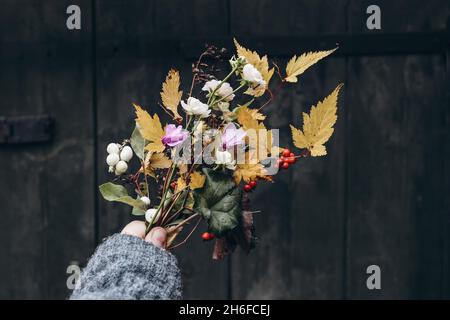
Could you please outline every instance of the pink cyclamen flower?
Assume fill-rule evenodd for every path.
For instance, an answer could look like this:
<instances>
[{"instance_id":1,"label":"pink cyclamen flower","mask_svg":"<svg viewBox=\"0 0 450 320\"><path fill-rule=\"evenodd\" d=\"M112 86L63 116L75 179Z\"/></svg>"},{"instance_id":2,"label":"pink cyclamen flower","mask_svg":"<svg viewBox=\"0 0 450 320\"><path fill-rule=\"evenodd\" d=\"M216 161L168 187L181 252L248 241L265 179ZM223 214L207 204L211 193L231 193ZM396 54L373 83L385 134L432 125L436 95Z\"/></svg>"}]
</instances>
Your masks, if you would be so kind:
<instances>
[{"instance_id":1,"label":"pink cyclamen flower","mask_svg":"<svg viewBox=\"0 0 450 320\"><path fill-rule=\"evenodd\" d=\"M173 147L184 142L187 139L188 135L188 131L184 130L180 124L177 128L174 124L170 124L166 126L164 138L163 136L162 140L163 144L167 146Z\"/></svg>"},{"instance_id":2,"label":"pink cyclamen flower","mask_svg":"<svg viewBox=\"0 0 450 320\"><path fill-rule=\"evenodd\" d=\"M234 123L230 123L225 127L224 132L221 137L221 144L223 149L225 150L236 145L242 145L244 142L244 137L246 136L246 132L242 129L241 128L237 129Z\"/></svg>"}]
</instances>

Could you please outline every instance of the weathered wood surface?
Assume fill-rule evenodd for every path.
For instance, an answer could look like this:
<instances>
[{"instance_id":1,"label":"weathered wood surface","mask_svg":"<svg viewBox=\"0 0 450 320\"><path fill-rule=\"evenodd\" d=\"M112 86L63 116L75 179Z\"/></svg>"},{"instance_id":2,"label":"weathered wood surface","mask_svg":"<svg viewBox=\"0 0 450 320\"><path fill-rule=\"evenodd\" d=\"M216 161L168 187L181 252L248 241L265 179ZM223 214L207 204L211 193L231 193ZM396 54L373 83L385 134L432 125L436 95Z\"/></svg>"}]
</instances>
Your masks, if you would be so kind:
<instances>
[{"instance_id":1,"label":"weathered wood surface","mask_svg":"<svg viewBox=\"0 0 450 320\"><path fill-rule=\"evenodd\" d=\"M98 240L121 229L132 218L126 206L112 205L102 200L96 191L96 184L110 179L105 162L106 144L130 136L134 116L131 103L135 102L156 112L161 82L171 66L181 70L185 88L191 62L175 42L162 54L161 48L141 44L153 39L243 37L317 36L339 34L379 34L438 31L445 30L450 8L448 1L376 1L382 10L382 31L367 31L365 10L371 1L342 0L292 1L259 0L125 1L77 1L82 10L82 31L66 30L66 9L70 1L23 1L2 1L0 8L0 87L2 98L0 117L50 113L56 120L56 134L53 142L40 145L0 146L0 253L0 298L63 298L67 296L66 268L74 260L84 265ZM252 195L253 209L264 211L255 217L260 244L248 257L240 252L222 262L210 261L212 247L194 236L189 245L176 251L183 272L186 298L302 298L450 298L450 266L449 167L448 163L450 116L449 54L381 56L342 56L329 58L308 70L292 88L281 91L276 101L267 108L270 126L281 129L282 144L290 143L288 124L300 125L302 112L330 93L339 82L345 83L339 102L339 118L335 133L328 145L328 157L303 160L286 173L280 173L273 185L261 183ZM366 288L366 267L371 264L379 264L382 274L382 291L371 291ZM267 48L267 52L278 52L279 48ZM283 66L286 59L274 57Z\"/></svg>"},{"instance_id":2,"label":"weathered wood surface","mask_svg":"<svg viewBox=\"0 0 450 320\"><path fill-rule=\"evenodd\" d=\"M55 136L53 142L36 145L0 146L0 153L0 251L2 255L0 262L0 299L65 298L69 292L66 286L66 268L74 261L83 263L94 248L94 223L93 154L92 88L91 73L90 46L79 45L90 40L89 1L78 1L85 9L84 32L72 34L65 26L65 11L71 1L2 1L0 5L0 46L2 53L0 79L1 98L0 111L1 116L13 116L51 114L56 120ZM76 45L76 50L62 55L53 47L62 42ZM22 47L32 43L33 51L23 51Z\"/></svg>"},{"instance_id":3,"label":"weathered wood surface","mask_svg":"<svg viewBox=\"0 0 450 320\"><path fill-rule=\"evenodd\" d=\"M407 55L394 57L370 57L350 58L347 67L348 152L347 173L348 228L347 237L347 294L349 298L438 298L444 295L444 274L449 272L443 268L445 229L445 225L448 221L449 208L444 206L444 182L442 174L445 170L442 146L449 142L442 134L444 129L442 125L448 103L446 96L449 86L446 80L446 60L444 55L415 56ZM414 6L405 6L393 1L382 1L377 4L382 8L383 18L382 33L445 30L450 4L445 1L430 1L419 10ZM368 33L367 28L361 22L363 9L370 5L369 1L352 1L349 10L349 33ZM365 268L372 264L380 265L382 275L382 290L367 290L365 283L367 276Z\"/></svg>"}]
</instances>

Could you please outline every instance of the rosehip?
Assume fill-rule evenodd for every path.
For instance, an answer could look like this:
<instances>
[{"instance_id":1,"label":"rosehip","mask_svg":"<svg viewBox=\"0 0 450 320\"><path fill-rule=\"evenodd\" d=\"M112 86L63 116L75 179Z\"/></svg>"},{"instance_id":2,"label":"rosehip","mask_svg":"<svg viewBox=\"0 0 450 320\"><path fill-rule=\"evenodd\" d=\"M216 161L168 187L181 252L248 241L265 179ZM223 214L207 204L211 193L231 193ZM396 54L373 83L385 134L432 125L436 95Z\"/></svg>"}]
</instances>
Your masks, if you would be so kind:
<instances>
[{"instance_id":1,"label":"rosehip","mask_svg":"<svg viewBox=\"0 0 450 320\"><path fill-rule=\"evenodd\" d=\"M115 143L110 143L107 147L107 152L110 154L119 154L120 150L119 149L119 145Z\"/></svg>"},{"instance_id":2,"label":"rosehip","mask_svg":"<svg viewBox=\"0 0 450 320\"><path fill-rule=\"evenodd\" d=\"M244 187L244 191L246 192L250 192L252 188L249 184L246 184Z\"/></svg>"},{"instance_id":3,"label":"rosehip","mask_svg":"<svg viewBox=\"0 0 450 320\"><path fill-rule=\"evenodd\" d=\"M110 166L115 166L120 160L119 155L115 153L112 153L108 155L106 159L106 163Z\"/></svg>"},{"instance_id":4,"label":"rosehip","mask_svg":"<svg viewBox=\"0 0 450 320\"><path fill-rule=\"evenodd\" d=\"M126 172L128 168L128 166L126 162L121 160L116 164L115 171L116 175L120 175Z\"/></svg>"},{"instance_id":5,"label":"rosehip","mask_svg":"<svg viewBox=\"0 0 450 320\"><path fill-rule=\"evenodd\" d=\"M253 180L249 182L249 185L252 187L250 188L255 188L257 184L256 181Z\"/></svg>"},{"instance_id":6,"label":"rosehip","mask_svg":"<svg viewBox=\"0 0 450 320\"><path fill-rule=\"evenodd\" d=\"M120 153L120 159L127 162L132 159L133 155L133 152L131 147L127 146L125 146Z\"/></svg>"},{"instance_id":7,"label":"rosehip","mask_svg":"<svg viewBox=\"0 0 450 320\"><path fill-rule=\"evenodd\" d=\"M289 149L284 149L282 153L283 156L285 157L289 157L291 152Z\"/></svg>"},{"instance_id":8,"label":"rosehip","mask_svg":"<svg viewBox=\"0 0 450 320\"><path fill-rule=\"evenodd\" d=\"M283 169L288 169L289 167L289 163L285 162L284 162L282 166Z\"/></svg>"},{"instance_id":9,"label":"rosehip","mask_svg":"<svg viewBox=\"0 0 450 320\"><path fill-rule=\"evenodd\" d=\"M145 218L147 222L152 223L153 220L156 214L157 210L158 209L153 208L152 209L148 209L145 213Z\"/></svg>"},{"instance_id":10,"label":"rosehip","mask_svg":"<svg viewBox=\"0 0 450 320\"><path fill-rule=\"evenodd\" d=\"M144 204L148 206L149 204L150 206L150 202L151 202L149 198L146 196L142 196L144 197L140 197L140 199Z\"/></svg>"}]
</instances>

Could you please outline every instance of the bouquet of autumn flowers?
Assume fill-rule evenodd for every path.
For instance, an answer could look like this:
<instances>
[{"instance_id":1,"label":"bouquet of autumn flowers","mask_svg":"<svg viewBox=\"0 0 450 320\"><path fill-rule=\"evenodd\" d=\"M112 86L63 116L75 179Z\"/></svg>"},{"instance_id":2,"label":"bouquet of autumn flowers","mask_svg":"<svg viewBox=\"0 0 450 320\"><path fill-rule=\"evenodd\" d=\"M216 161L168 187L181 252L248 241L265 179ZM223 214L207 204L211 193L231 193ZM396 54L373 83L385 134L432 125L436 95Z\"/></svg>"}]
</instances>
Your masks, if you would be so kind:
<instances>
[{"instance_id":1,"label":"bouquet of autumn flowers","mask_svg":"<svg viewBox=\"0 0 450 320\"><path fill-rule=\"evenodd\" d=\"M291 126L293 143L299 150L297 154L278 145L278 129L266 129L263 108L276 97L269 85L273 75L277 75L278 89L285 84L297 82L297 78L311 66L336 50L310 52L290 58L283 75L276 63L270 69L268 58L243 47L235 40L236 52L229 61L230 71L221 79L217 78L217 61L222 59L226 51L209 45L192 66L192 79L189 92L186 96L180 89L180 73L171 69L162 85L160 108L171 118L170 122L163 126L157 113L152 115L135 103L136 125L131 137L120 143L110 143L107 147L107 162L110 172L115 175L114 181L102 184L99 189L106 200L124 203L132 207L132 214L144 216L148 232L155 226L166 228L168 235L167 249L172 249L185 243L203 220L206 226L201 236L206 241L215 239L213 258L218 259L231 252L239 245L247 251L254 247L256 238L254 233L253 216L249 201L249 193L262 181L273 182L273 176L281 170L286 170L302 157L326 155L326 149L324 145L332 135L337 117L337 99L341 84L328 96L311 109L309 113L303 113L303 130ZM135 155L139 161L136 172L129 173L129 165ZM178 242L177 237L184 228L190 231Z\"/></svg>"}]
</instances>

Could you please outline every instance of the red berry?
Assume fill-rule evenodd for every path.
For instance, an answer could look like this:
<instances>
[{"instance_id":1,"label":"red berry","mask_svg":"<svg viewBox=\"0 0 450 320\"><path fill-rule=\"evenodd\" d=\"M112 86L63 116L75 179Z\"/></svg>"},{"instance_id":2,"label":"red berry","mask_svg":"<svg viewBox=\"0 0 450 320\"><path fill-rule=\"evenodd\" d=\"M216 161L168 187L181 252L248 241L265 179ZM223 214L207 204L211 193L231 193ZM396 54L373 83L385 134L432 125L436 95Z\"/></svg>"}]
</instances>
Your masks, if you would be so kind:
<instances>
[{"instance_id":1,"label":"red berry","mask_svg":"<svg viewBox=\"0 0 450 320\"><path fill-rule=\"evenodd\" d=\"M201 236L203 240L207 241L208 240L210 239L210 234L208 232L204 232Z\"/></svg>"},{"instance_id":2,"label":"red berry","mask_svg":"<svg viewBox=\"0 0 450 320\"><path fill-rule=\"evenodd\" d=\"M288 162L284 162L282 166L283 169L288 169L289 167L289 163Z\"/></svg>"},{"instance_id":3,"label":"red berry","mask_svg":"<svg viewBox=\"0 0 450 320\"><path fill-rule=\"evenodd\" d=\"M175 181L170 184L171 188L175 189L177 187L177 183Z\"/></svg>"},{"instance_id":4,"label":"red berry","mask_svg":"<svg viewBox=\"0 0 450 320\"><path fill-rule=\"evenodd\" d=\"M292 164L296 162L296 161L295 157L291 157L287 158L286 162L290 164Z\"/></svg>"},{"instance_id":5,"label":"red berry","mask_svg":"<svg viewBox=\"0 0 450 320\"><path fill-rule=\"evenodd\" d=\"M253 180L249 182L249 185L252 187L250 188L255 188L257 184L256 181Z\"/></svg>"},{"instance_id":6,"label":"red berry","mask_svg":"<svg viewBox=\"0 0 450 320\"><path fill-rule=\"evenodd\" d=\"M244 191L246 192L250 192L252 188L249 184L246 184L244 187Z\"/></svg>"},{"instance_id":7,"label":"red berry","mask_svg":"<svg viewBox=\"0 0 450 320\"><path fill-rule=\"evenodd\" d=\"M283 156L281 156L279 160L281 160L283 162L287 159Z\"/></svg>"},{"instance_id":8,"label":"red berry","mask_svg":"<svg viewBox=\"0 0 450 320\"><path fill-rule=\"evenodd\" d=\"M295 157L295 154L291 152L289 156L290 157Z\"/></svg>"},{"instance_id":9,"label":"red berry","mask_svg":"<svg viewBox=\"0 0 450 320\"><path fill-rule=\"evenodd\" d=\"M285 157L289 157L291 152L289 149L284 149L282 153L283 156Z\"/></svg>"},{"instance_id":10,"label":"red berry","mask_svg":"<svg viewBox=\"0 0 450 320\"><path fill-rule=\"evenodd\" d=\"M207 241L211 240L216 236L213 233L205 232L201 235L201 236L203 240Z\"/></svg>"}]
</instances>

